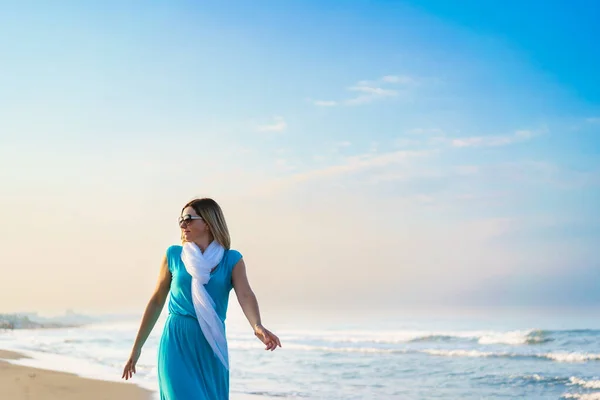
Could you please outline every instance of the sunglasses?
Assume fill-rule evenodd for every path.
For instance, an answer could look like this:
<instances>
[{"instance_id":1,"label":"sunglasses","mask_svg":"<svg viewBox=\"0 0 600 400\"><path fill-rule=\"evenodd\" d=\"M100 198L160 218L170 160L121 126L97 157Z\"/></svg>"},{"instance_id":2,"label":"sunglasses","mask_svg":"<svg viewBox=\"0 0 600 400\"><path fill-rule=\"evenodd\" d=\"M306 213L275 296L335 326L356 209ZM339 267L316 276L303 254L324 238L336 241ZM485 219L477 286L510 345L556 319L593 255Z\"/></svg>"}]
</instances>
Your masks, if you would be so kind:
<instances>
[{"instance_id":1,"label":"sunglasses","mask_svg":"<svg viewBox=\"0 0 600 400\"><path fill-rule=\"evenodd\" d=\"M188 214L187 214L178 218L178 223L180 227L183 227L194 220L202 220L202 217L196 216L192 216Z\"/></svg>"}]
</instances>

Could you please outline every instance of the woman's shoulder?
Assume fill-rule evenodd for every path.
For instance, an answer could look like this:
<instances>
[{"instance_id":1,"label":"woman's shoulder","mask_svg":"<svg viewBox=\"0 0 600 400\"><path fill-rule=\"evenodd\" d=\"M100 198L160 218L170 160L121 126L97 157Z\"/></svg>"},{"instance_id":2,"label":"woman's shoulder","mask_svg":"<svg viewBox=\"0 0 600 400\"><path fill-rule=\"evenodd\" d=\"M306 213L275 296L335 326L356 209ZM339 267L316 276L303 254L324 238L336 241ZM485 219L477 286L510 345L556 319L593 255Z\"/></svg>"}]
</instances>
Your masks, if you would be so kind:
<instances>
[{"instance_id":1,"label":"woman's shoulder","mask_svg":"<svg viewBox=\"0 0 600 400\"><path fill-rule=\"evenodd\" d=\"M181 245L172 245L167 248L166 253L167 257L171 257L175 255L180 255L183 249L183 246Z\"/></svg>"},{"instance_id":2,"label":"woman's shoulder","mask_svg":"<svg viewBox=\"0 0 600 400\"><path fill-rule=\"evenodd\" d=\"M241 252L235 249L229 249L226 254L228 259L228 263L233 267L234 266L241 260L243 256L242 256Z\"/></svg>"},{"instance_id":3,"label":"woman's shoulder","mask_svg":"<svg viewBox=\"0 0 600 400\"><path fill-rule=\"evenodd\" d=\"M176 260L179 258L180 259L183 247L180 245L171 245L166 249L165 256L168 266L170 272L172 273L178 268L177 265L178 265Z\"/></svg>"}]
</instances>

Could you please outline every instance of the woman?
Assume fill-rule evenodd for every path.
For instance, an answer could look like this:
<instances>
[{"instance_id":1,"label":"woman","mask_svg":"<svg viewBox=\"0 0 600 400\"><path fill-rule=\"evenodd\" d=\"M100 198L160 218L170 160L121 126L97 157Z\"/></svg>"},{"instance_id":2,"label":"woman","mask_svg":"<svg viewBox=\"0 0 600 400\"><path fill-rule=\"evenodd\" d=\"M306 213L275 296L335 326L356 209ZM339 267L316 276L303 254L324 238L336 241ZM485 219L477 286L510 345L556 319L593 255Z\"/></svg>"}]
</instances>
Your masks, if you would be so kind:
<instances>
[{"instance_id":1,"label":"woman","mask_svg":"<svg viewBox=\"0 0 600 400\"><path fill-rule=\"evenodd\" d=\"M281 345L279 338L262 325L257 301L248 281L244 261L238 251L230 249L230 238L226 222L220 207L213 199L204 198L194 200L185 205L179 219L183 245L169 247L164 255L157 285L145 311L130 357L125 366L122 377L127 380L132 377L143 346L159 316L169 293L168 315L158 349L158 377L161 400L225 400L229 398L229 370L227 344L225 337L225 320L230 290L234 289L239 303L255 334L266 345L265 350L274 350Z\"/></svg>"}]
</instances>

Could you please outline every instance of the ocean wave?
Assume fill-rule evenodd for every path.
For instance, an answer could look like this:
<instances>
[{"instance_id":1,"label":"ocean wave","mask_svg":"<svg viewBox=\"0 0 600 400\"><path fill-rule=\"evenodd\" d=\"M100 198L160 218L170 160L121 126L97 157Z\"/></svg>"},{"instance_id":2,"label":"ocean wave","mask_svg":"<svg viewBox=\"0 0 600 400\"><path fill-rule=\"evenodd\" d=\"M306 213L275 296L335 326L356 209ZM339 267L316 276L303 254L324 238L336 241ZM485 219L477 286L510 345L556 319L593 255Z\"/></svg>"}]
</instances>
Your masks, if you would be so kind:
<instances>
[{"instance_id":1,"label":"ocean wave","mask_svg":"<svg viewBox=\"0 0 600 400\"><path fill-rule=\"evenodd\" d=\"M575 377L570 377L569 380L570 384L580 386L584 388L591 389L600 389L600 380L586 380Z\"/></svg>"},{"instance_id":2,"label":"ocean wave","mask_svg":"<svg viewBox=\"0 0 600 400\"><path fill-rule=\"evenodd\" d=\"M310 397L310 395L305 393L297 392L287 392L265 391L249 391L244 393L255 396L265 396L271 398L303 398Z\"/></svg>"},{"instance_id":3,"label":"ocean wave","mask_svg":"<svg viewBox=\"0 0 600 400\"><path fill-rule=\"evenodd\" d=\"M314 351L328 353L361 353L384 354L414 354L421 353L435 356L450 357L469 357L474 358L478 357L501 358L526 358L545 359L556 362L573 363L580 363L594 361L600 361L600 354L596 353L562 352L534 353L503 352L491 351L485 351L473 349L424 349L365 347L343 347L325 346L291 343L286 345L287 349L302 351ZM231 343L231 348L240 349L255 349L261 346L260 344L248 342Z\"/></svg>"},{"instance_id":4,"label":"ocean wave","mask_svg":"<svg viewBox=\"0 0 600 400\"><path fill-rule=\"evenodd\" d=\"M480 337L478 341L481 344L507 344L512 345L535 344L539 344L549 342L553 340L550 336L551 332L535 329L524 331L512 331L485 335Z\"/></svg>"},{"instance_id":5,"label":"ocean wave","mask_svg":"<svg viewBox=\"0 0 600 400\"><path fill-rule=\"evenodd\" d=\"M528 383L556 384L562 384L570 386L578 386L587 389L600 389L600 380L587 380L573 376L569 377L551 376L544 376L537 374L533 374L531 375L522 375L514 376L511 378L521 380Z\"/></svg>"},{"instance_id":6,"label":"ocean wave","mask_svg":"<svg viewBox=\"0 0 600 400\"><path fill-rule=\"evenodd\" d=\"M404 354L411 351L404 349L390 349L382 348L360 347L335 347L321 346L309 345L289 344L285 347L289 349L308 351L318 351L328 353L371 353L378 354L376 353L395 354Z\"/></svg>"},{"instance_id":7,"label":"ocean wave","mask_svg":"<svg viewBox=\"0 0 600 400\"><path fill-rule=\"evenodd\" d=\"M506 357L511 355L508 353L503 353L487 352L476 350L465 350L461 349L457 350L431 349L427 349L420 352L436 356L459 357Z\"/></svg>"},{"instance_id":8,"label":"ocean wave","mask_svg":"<svg viewBox=\"0 0 600 400\"><path fill-rule=\"evenodd\" d=\"M292 343L286 343L285 348L287 349L303 351L315 351L329 353L389 353L406 353L408 350L398 349L372 348L370 347L335 347L312 345L307 345ZM234 342L229 344L229 349L241 349L245 350L261 348L263 345L255 341L251 342Z\"/></svg>"},{"instance_id":9,"label":"ocean wave","mask_svg":"<svg viewBox=\"0 0 600 400\"><path fill-rule=\"evenodd\" d=\"M576 362L599 361L600 359L600 354L594 353L587 353L569 352L571 353L563 352L552 352L550 353L543 354L539 357L544 357L554 361L563 362Z\"/></svg>"},{"instance_id":10,"label":"ocean wave","mask_svg":"<svg viewBox=\"0 0 600 400\"><path fill-rule=\"evenodd\" d=\"M568 399L589 400L600 400L600 392L594 392L590 393L568 393L563 395L562 398Z\"/></svg>"},{"instance_id":11,"label":"ocean wave","mask_svg":"<svg viewBox=\"0 0 600 400\"><path fill-rule=\"evenodd\" d=\"M549 336L549 333L545 331L532 329L533 330L500 332L468 332L456 334L426 335L412 339L411 342L427 342L431 341L446 342L456 341L461 339L482 344L528 345L546 343L555 340Z\"/></svg>"},{"instance_id":12,"label":"ocean wave","mask_svg":"<svg viewBox=\"0 0 600 400\"><path fill-rule=\"evenodd\" d=\"M396 344L416 342L457 342L464 341L485 344L529 345L546 343L555 340L552 336L552 331L537 329L530 329L526 330L498 331L432 331L410 330L379 332L359 331L328 331L324 332L306 331L294 331L282 332L280 336L285 337L287 341L317 341L331 343L374 344Z\"/></svg>"},{"instance_id":13,"label":"ocean wave","mask_svg":"<svg viewBox=\"0 0 600 400\"><path fill-rule=\"evenodd\" d=\"M573 352L569 353L563 352L537 353L494 352L490 352L475 350L455 350L433 349L421 350L425 353L438 356L461 357L488 357L511 358L538 358L547 359L558 362L575 363L579 363L591 361L600 361L600 354L594 353L583 353Z\"/></svg>"},{"instance_id":14,"label":"ocean wave","mask_svg":"<svg viewBox=\"0 0 600 400\"><path fill-rule=\"evenodd\" d=\"M527 375L513 376L513 379L517 379L523 381L528 384L530 383L545 384L565 384L569 383L569 378L557 376L552 377L548 376L544 376L537 374L533 374L531 375Z\"/></svg>"}]
</instances>

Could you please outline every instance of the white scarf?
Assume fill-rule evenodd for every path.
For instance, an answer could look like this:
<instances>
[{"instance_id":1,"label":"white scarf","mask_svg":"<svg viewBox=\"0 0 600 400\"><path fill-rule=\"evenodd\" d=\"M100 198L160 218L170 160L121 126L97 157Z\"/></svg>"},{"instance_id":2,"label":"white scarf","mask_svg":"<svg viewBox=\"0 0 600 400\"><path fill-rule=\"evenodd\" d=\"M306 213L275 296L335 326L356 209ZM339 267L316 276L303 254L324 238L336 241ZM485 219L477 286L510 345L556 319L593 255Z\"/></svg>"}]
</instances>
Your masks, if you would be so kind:
<instances>
[{"instance_id":1,"label":"white scarf","mask_svg":"<svg viewBox=\"0 0 600 400\"><path fill-rule=\"evenodd\" d=\"M205 337L215 353L227 370L229 369L228 360L228 351L224 324L220 319L215 310L215 303L206 290L204 285L208 283L212 269L219 264L224 254L224 248L218 242L214 241L205 249L204 254L194 242L184 242L181 257L187 271L192 277L192 299L198 322Z\"/></svg>"}]
</instances>

